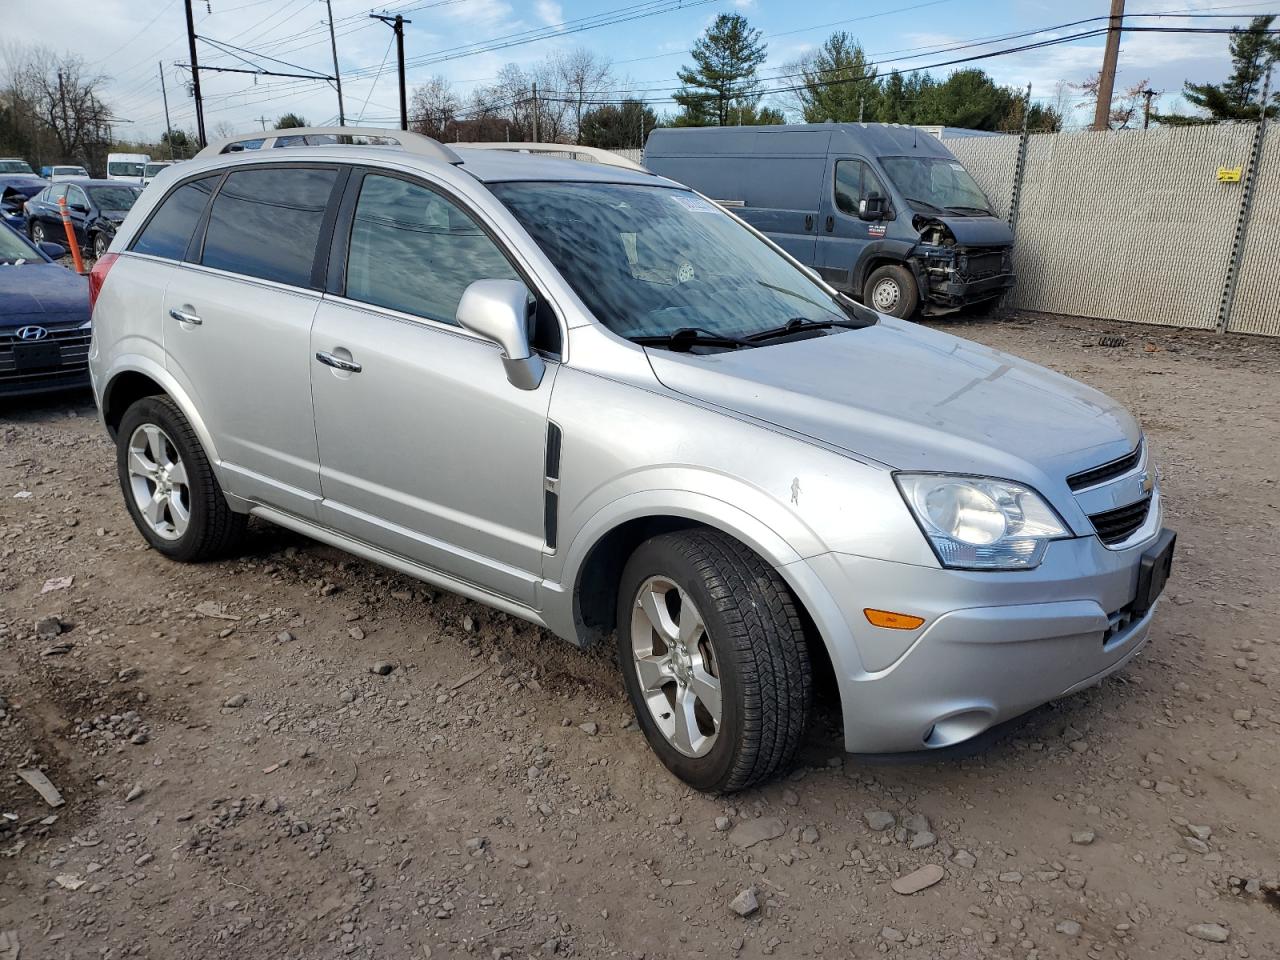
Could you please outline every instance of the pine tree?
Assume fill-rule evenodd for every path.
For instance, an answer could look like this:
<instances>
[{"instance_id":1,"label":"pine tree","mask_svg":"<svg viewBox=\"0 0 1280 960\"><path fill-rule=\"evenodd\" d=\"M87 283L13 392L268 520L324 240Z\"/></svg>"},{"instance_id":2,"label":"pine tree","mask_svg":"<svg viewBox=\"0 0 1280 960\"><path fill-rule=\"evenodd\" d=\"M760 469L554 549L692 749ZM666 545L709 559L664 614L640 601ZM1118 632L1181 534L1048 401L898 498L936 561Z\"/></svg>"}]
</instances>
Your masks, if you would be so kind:
<instances>
[{"instance_id":1,"label":"pine tree","mask_svg":"<svg viewBox=\"0 0 1280 960\"><path fill-rule=\"evenodd\" d=\"M1260 103L1261 88L1267 72L1280 58L1280 37L1267 33L1277 17L1269 15L1252 18L1249 28L1233 30L1230 42L1233 71L1224 83L1216 84L1184 82L1184 98L1194 106L1204 111L1205 115L1164 114L1154 115L1153 120L1172 125L1188 125L1210 123L1227 120L1258 120L1261 114ZM1270 110L1280 106L1280 91L1272 93Z\"/></svg>"},{"instance_id":2,"label":"pine tree","mask_svg":"<svg viewBox=\"0 0 1280 960\"><path fill-rule=\"evenodd\" d=\"M683 86L672 98L683 108L674 123L680 126L730 125L743 116L760 116L755 109L760 100L756 71L766 58L766 46L761 40L761 31L751 27L743 16L736 14L720 14L690 51L695 65L682 67L677 75Z\"/></svg>"},{"instance_id":3,"label":"pine tree","mask_svg":"<svg viewBox=\"0 0 1280 960\"><path fill-rule=\"evenodd\" d=\"M880 90L876 68L868 62L861 46L849 33L841 31L832 34L816 53L799 63L803 86L797 93L805 122L818 123L827 121L846 122L876 119Z\"/></svg>"}]
</instances>

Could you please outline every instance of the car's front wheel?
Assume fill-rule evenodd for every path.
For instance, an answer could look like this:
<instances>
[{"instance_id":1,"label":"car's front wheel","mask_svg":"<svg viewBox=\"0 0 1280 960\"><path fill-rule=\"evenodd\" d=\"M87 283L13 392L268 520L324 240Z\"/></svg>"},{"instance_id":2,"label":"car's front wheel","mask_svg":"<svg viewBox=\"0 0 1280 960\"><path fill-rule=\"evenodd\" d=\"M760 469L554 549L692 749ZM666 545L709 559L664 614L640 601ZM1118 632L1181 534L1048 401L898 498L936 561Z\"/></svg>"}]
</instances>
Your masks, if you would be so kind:
<instances>
[{"instance_id":1,"label":"car's front wheel","mask_svg":"<svg viewBox=\"0 0 1280 960\"><path fill-rule=\"evenodd\" d=\"M914 277L907 268L899 264L886 264L873 271L864 283L863 304L879 312L900 318L910 318L918 308L919 296Z\"/></svg>"},{"instance_id":2,"label":"car's front wheel","mask_svg":"<svg viewBox=\"0 0 1280 960\"><path fill-rule=\"evenodd\" d=\"M154 549L175 560L193 562L218 558L232 551L243 536L248 518L231 510L193 428L177 406L166 397L152 396L137 401L125 412L117 432L117 461L119 478L126 505L138 529Z\"/></svg>"},{"instance_id":3,"label":"car's front wheel","mask_svg":"<svg viewBox=\"0 0 1280 960\"><path fill-rule=\"evenodd\" d=\"M812 703L811 667L800 618L790 592L775 570L743 544L713 530L688 530L656 537L640 545L627 563L620 586L618 617L619 658L625 684L640 726L659 759L679 778L699 790L729 792L771 779L791 766L806 731Z\"/></svg>"},{"instance_id":4,"label":"car's front wheel","mask_svg":"<svg viewBox=\"0 0 1280 960\"><path fill-rule=\"evenodd\" d=\"M38 244L47 242L47 236L46 229L43 223L36 221L31 225L31 239Z\"/></svg>"},{"instance_id":5,"label":"car's front wheel","mask_svg":"<svg viewBox=\"0 0 1280 960\"><path fill-rule=\"evenodd\" d=\"M92 248L95 259L101 259L108 251L110 244L110 239L101 233L95 233L92 242Z\"/></svg>"}]
</instances>

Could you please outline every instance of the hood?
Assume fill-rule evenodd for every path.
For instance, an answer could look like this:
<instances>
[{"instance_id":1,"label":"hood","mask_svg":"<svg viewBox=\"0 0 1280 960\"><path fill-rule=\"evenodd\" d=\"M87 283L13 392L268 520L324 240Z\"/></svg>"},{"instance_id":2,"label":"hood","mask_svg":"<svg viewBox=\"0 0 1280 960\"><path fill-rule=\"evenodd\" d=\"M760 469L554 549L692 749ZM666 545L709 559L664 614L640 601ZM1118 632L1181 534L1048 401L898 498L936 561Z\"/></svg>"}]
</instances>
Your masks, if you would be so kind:
<instances>
[{"instance_id":1,"label":"hood","mask_svg":"<svg viewBox=\"0 0 1280 960\"><path fill-rule=\"evenodd\" d=\"M1040 471L1059 478L1123 455L1137 445L1141 431L1126 410L1102 393L1042 367L965 340L886 317L876 326L762 348L699 356L652 349L648 351L655 376L671 390L804 435L898 469L970 473L1033 482Z\"/></svg>"},{"instance_id":2,"label":"hood","mask_svg":"<svg viewBox=\"0 0 1280 960\"><path fill-rule=\"evenodd\" d=\"M38 261L16 266L0 265L0 327L14 327L30 324L49 324L89 321L88 284L86 279L57 264Z\"/></svg>"},{"instance_id":3,"label":"hood","mask_svg":"<svg viewBox=\"0 0 1280 960\"><path fill-rule=\"evenodd\" d=\"M921 227L928 223L940 223L950 231L957 244L964 246L1008 246L1013 244L1013 234L1006 222L993 216L964 217L960 216L937 216L922 214L917 217Z\"/></svg>"},{"instance_id":4,"label":"hood","mask_svg":"<svg viewBox=\"0 0 1280 960\"><path fill-rule=\"evenodd\" d=\"M113 223L118 224L123 221L128 214L128 210L120 209L104 209L100 211L100 216Z\"/></svg>"}]
</instances>

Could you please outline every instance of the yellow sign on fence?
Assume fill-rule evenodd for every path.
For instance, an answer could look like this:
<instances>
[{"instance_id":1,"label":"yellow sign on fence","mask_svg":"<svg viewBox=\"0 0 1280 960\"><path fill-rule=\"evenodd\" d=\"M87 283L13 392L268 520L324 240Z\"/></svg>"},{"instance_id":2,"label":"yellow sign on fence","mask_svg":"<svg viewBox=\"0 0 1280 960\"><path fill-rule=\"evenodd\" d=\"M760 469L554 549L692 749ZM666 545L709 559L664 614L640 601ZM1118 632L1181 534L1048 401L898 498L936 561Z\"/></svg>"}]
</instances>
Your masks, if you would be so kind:
<instances>
[{"instance_id":1,"label":"yellow sign on fence","mask_svg":"<svg viewBox=\"0 0 1280 960\"><path fill-rule=\"evenodd\" d=\"M1217 172L1217 179L1219 182L1228 183L1240 182L1242 177L1243 167L1237 167L1229 168L1225 167L1220 167Z\"/></svg>"}]
</instances>

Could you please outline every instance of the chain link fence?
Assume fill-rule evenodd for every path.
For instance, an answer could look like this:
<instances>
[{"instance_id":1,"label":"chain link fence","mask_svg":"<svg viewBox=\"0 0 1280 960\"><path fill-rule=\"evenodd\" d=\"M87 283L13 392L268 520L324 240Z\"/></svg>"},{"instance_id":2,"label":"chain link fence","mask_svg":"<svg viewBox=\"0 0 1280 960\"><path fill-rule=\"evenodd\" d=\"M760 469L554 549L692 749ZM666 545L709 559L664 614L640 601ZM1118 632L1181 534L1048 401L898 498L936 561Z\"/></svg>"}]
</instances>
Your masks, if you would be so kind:
<instances>
[{"instance_id":1,"label":"chain link fence","mask_svg":"<svg viewBox=\"0 0 1280 960\"><path fill-rule=\"evenodd\" d=\"M1020 183L1018 179L1019 138L948 138L944 141L986 191L998 215L1016 222L1015 265L1019 280L1007 303L1030 310L1204 329L1218 329L1280 336L1280 299L1275 291L1280 270L1280 127L1241 123L1142 131L1082 132L1029 136Z\"/></svg>"}]
</instances>

